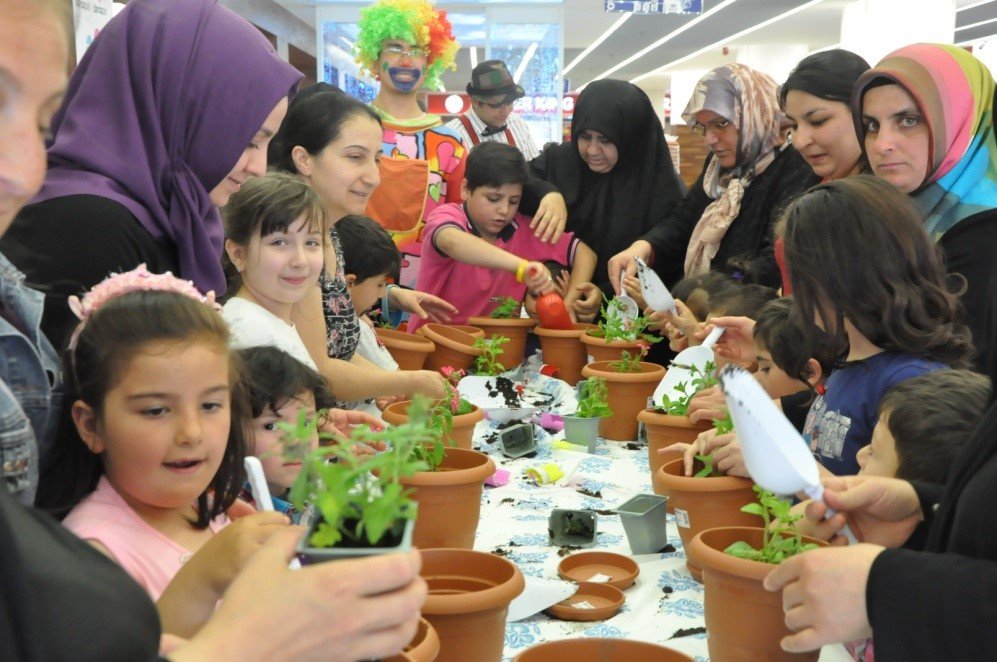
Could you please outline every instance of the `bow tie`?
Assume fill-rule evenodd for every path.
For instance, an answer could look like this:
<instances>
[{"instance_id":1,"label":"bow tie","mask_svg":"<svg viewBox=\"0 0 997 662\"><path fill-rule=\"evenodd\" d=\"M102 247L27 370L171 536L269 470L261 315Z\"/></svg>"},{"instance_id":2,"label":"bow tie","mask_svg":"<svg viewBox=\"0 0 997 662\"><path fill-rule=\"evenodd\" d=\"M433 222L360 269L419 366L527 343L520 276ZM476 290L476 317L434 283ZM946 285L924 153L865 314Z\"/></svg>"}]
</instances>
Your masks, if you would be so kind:
<instances>
[{"instance_id":1,"label":"bow tie","mask_svg":"<svg viewBox=\"0 0 997 662\"><path fill-rule=\"evenodd\" d=\"M505 131L508 125L504 125L500 127L487 126L481 133L481 137L488 137Z\"/></svg>"}]
</instances>

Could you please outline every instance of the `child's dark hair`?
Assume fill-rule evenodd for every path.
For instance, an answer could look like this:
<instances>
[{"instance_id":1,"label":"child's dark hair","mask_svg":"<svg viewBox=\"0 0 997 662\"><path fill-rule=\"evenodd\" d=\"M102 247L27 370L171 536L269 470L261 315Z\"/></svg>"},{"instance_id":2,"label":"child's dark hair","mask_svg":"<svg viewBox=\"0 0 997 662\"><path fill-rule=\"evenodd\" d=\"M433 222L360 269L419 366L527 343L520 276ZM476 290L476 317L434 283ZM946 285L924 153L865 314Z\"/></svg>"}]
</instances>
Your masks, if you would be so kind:
<instances>
[{"instance_id":1,"label":"child's dark hair","mask_svg":"<svg viewBox=\"0 0 997 662\"><path fill-rule=\"evenodd\" d=\"M809 385L812 395L815 391L809 381L813 376L807 366L810 359L816 359L824 376L829 375L838 353L827 336L822 333L814 334L814 341L808 338L802 321L791 297L774 299L763 306L756 318L753 334L756 344L770 353L773 362L790 377Z\"/></svg>"},{"instance_id":2,"label":"child's dark hair","mask_svg":"<svg viewBox=\"0 0 997 662\"><path fill-rule=\"evenodd\" d=\"M951 466L982 418L989 401L992 387L987 377L967 370L953 370L949 369L927 373L902 381L887 392L881 400L878 414L888 416L887 426L894 439L899 462L897 478L945 484Z\"/></svg>"},{"instance_id":3,"label":"child's dark hair","mask_svg":"<svg viewBox=\"0 0 997 662\"><path fill-rule=\"evenodd\" d=\"M504 143L494 142L484 142L471 149L467 157L465 176L467 188L472 191L482 186L498 188L508 184L517 184L526 185L530 179L529 171L522 153L515 147Z\"/></svg>"},{"instance_id":4,"label":"child's dark hair","mask_svg":"<svg viewBox=\"0 0 997 662\"><path fill-rule=\"evenodd\" d=\"M264 177L253 177L248 179L237 192L233 194L223 210L225 238L240 246L248 246L254 236L265 237L276 232L286 232L298 219L305 218L311 231L317 231L324 238L327 227L327 215L319 197L309 185L298 177L282 173L269 173ZM225 251L222 258L229 284L228 291L231 296L241 287L241 278Z\"/></svg>"},{"instance_id":5,"label":"child's dark hair","mask_svg":"<svg viewBox=\"0 0 997 662\"><path fill-rule=\"evenodd\" d=\"M858 175L815 186L791 204L785 212L785 237L786 257L795 299L804 320L820 319L839 347L845 346L844 318L875 346L886 351L903 352L956 367L966 367L974 350L969 329L960 321L961 309L956 293L948 291L941 254L924 230L920 214L908 196L876 176ZM816 326L807 323L808 336L815 336Z\"/></svg>"},{"instance_id":6,"label":"child's dark hair","mask_svg":"<svg viewBox=\"0 0 997 662\"><path fill-rule=\"evenodd\" d=\"M676 283L670 290L673 297L682 301L696 317L700 321L704 321L710 312L712 300L722 291L737 286L726 274L716 271L709 271L704 273L686 277Z\"/></svg>"},{"instance_id":7,"label":"child's dark hair","mask_svg":"<svg viewBox=\"0 0 997 662\"><path fill-rule=\"evenodd\" d=\"M324 378L317 372L277 347L271 346L259 346L243 349L238 352L244 366L245 381L251 416L255 419L269 411L276 412L289 400L305 392L313 393L317 410L334 406L335 401Z\"/></svg>"},{"instance_id":8,"label":"child's dark hair","mask_svg":"<svg viewBox=\"0 0 997 662\"><path fill-rule=\"evenodd\" d=\"M153 343L169 343L182 346L199 342L211 343L228 356L231 424L228 441L218 471L206 489L197 499L197 520L191 524L201 530L233 504L245 480L243 461L245 450L242 422L246 417L247 404L238 356L228 349L229 328L218 311L183 294L160 291L136 291L121 295L105 303L88 318L79 335L75 349L67 349L62 360L66 390L59 434L52 458L41 477L36 505L62 518L95 489L104 471L102 459L88 449L80 437L71 415L73 403L79 400L92 407L99 426L103 422L105 397L121 379L130 362Z\"/></svg>"},{"instance_id":9,"label":"child's dark hair","mask_svg":"<svg viewBox=\"0 0 997 662\"><path fill-rule=\"evenodd\" d=\"M400 267L400 254L392 238L384 228L368 217L356 215L347 215L337 222L334 229L343 255L343 273L355 275L357 284L376 276L386 275L397 280Z\"/></svg>"},{"instance_id":10,"label":"child's dark hair","mask_svg":"<svg viewBox=\"0 0 997 662\"><path fill-rule=\"evenodd\" d=\"M291 101L286 115L277 133L268 148L268 162L272 168L282 172L296 174L297 170L293 160L292 152L294 147L301 146L312 156L316 156L340 136L343 124L355 116L367 117L381 126L381 118L366 105L335 87L324 83L319 83L298 93Z\"/></svg>"},{"instance_id":11,"label":"child's dark hair","mask_svg":"<svg viewBox=\"0 0 997 662\"><path fill-rule=\"evenodd\" d=\"M777 298L776 289L756 284L749 284L739 285L735 284L730 287L725 288L710 297L710 311L713 315L734 316L742 316L756 318L760 310L768 303Z\"/></svg>"},{"instance_id":12,"label":"child's dark hair","mask_svg":"<svg viewBox=\"0 0 997 662\"><path fill-rule=\"evenodd\" d=\"M780 106L784 109L788 93L795 90L809 94L818 98L850 105L852 90L859 77L871 67L864 58L850 51L841 49L832 49L810 55L801 60L791 72L780 89Z\"/></svg>"}]
</instances>

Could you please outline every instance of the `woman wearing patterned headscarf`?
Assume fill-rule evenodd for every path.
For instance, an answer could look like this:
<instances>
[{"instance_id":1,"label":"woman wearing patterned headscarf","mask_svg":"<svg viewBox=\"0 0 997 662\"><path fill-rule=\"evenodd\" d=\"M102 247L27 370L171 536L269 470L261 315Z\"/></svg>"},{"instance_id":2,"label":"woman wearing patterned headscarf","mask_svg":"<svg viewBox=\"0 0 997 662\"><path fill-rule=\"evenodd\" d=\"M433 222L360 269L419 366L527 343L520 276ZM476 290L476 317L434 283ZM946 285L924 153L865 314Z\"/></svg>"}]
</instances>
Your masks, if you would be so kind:
<instances>
[{"instance_id":1,"label":"woman wearing patterned headscarf","mask_svg":"<svg viewBox=\"0 0 997 662\"><path fill-rule=\"evenodd\" d=\"M925 228L945 252L947 270L965 277L966 287L962 300L978 351L977 365L985 368L993 341L984 330L988 307L995 298L994 256L997 251L997 139L994 126L995 80L983 63L959 46L933 44L914 44L891 53L858 80L852 98L853 115L862 146L874 173L910 195L925 216Z\"/></svg>"},{"instance_id":2,"label":"woman wearing patterned headscarf","mask_svg":"<svg viewBox=\"0 0 997 662\"><path fill-rule=\"evenodd\" d=\"M818 179L796 151L788 148L779 131L782 119L776 83L767 75L736 63L716 68L699 81L682 117L705 141L711 152L696 183L676 210L627 249L611 258L609 266L614 288L619 289L614 274L635 272L634 257L640 257L651 263L666 283L715 269L739 272L742 279L776 287L781 279L773 255L772 222L781 208Z\"/></svg>"},{"instance_id":3,"label":"woman wearing patterned headscarf","mask_svg":"<svg viewBox=\"0 0 997 662\"><path fill-rule=\"evenodd\" d=\"M214 0L135 0L101 31L76 69L62 105L53 120L48 157L49 167L43 189L16 219L0 245L4 254L27 275L28 281L47 291L42 329L59 348L76 322L66 303L67 296L81 293L109 275L146 263L151 272L174 271L204 291L225 292L221 260L223 232L219 210L247 177L265 173L267 142L278 129L287 107L287 97L302 75L281 59L258 29Z\"/></svg>"}]
</instances>

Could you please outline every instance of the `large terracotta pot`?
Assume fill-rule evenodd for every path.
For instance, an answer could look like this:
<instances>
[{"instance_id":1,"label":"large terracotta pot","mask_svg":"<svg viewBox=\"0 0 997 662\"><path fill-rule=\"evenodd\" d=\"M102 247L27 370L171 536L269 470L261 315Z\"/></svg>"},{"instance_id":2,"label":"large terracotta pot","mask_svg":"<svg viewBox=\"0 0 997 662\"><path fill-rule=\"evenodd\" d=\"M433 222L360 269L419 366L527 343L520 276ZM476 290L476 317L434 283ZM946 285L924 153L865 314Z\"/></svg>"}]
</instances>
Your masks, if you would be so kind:
<instances>
[{"instance_id":1,"label":"large terracotta pot","mask_svg":"<svg viewBox=\"0 0 997 662\"><path fill-rule=\"evenodd\" d=\"M503 353L499 356L498 360L506 370L515 369L523 360L529 331L537 324L536 320L528 318L495 319L488 317L471 317L468 321L469 325L479 328L484 331L486 339L501 336L509 338L509 342L502 345Z\"/></svg>"},{"instance_id":2,"label":"large terracotta pot","mask_svg":"<svg viewBox=\"0 0 997 662\"><path fill-rule=\"evenodd\" d=\"M440 646L440 640L435 630L427 620L423 618L419 620L418 630L409 645L404 648L402 652L397 655L387 658L383 658L380 662L434 662L439 654Z\"/></svg>"},{"instance_id":3,"label":"large terracotta pot","mask_svg":"<svg viewBox=\"0 0 997 662\"><path fill-rule=\"evenodd\" d=\"M468 450L472 449L473 432L477 423L484 419L484 412L475 405L474 410L467 414L453 416L453 425L450 433L443 438L445 445ZM383 420L392 425L399 425L408 422L408 411L411 401L406 400L389 405L382 413Z\"/></svg>"},{"instance_id":4,"label":"large terracotta pot","mask_svg":"<svg viewBox=\"0 0 997 662\"><path fill-rule=\"evenodd\" d=\"M557 370L556 377L573 386L580 380L582 367L587 364L587 354L586 346L582 343L581 338L588 330L598 328L592 324L576 324L574 329L565 330L557 329L547 329L542 326L535 327L534 332L539 337L542 351L542 355L544 363L555 366Z\"/></svg>"},{"instance_id":5,"label":"large terracotta pot","mask_svg":"<svg viewBox=\"0 0 997 662\"><path fill-rule=\"evenodd\" d=\"M663 646L647 642L623 639L586 638L565 639L543 643L523 651L513 661L515 662L693 662L693 658Z\"/></svg>"},{"instance_id":6,"label":"large terracotta pot","mask_svg":"<svg viewBox=\"0 0 997 662\"><path fill-rule=\"evenodd\" d=\"M480 505L484 481L496 471L495 462L485 454L471 450L450 448L436 471L420 472L401 479L403 485L413 488L412 498L420 505L413 535L413 544L420 548L448 547L472 549L480 516Z\"/></svg>"},{"instance_id":7,"label":"large terracotta pot","mask_svg":"<svg viewBox=\"0 0 997 662\"><path fill-rule=\"evenodd\" d=\"M466 370L471 367L481 352L473 347L476 337L458 328L441 324L429 323L420 328L424 336L435 343L436 350L426 358L425 368L429 370L438 370L445 366L451 366L456 369Z\"/></svg>"},{"instance_id":8,"label":"large terracotta pot","mask_svg":"<svg viewBox=\"0 0 997 662\"><path fill-rule=\"evenodd\" d=\"M378 338L398 364L400 370L421 370L428 355L435 351L436 347L434 343L423 336L392 329L377 327L375 331Z\"/></svg>"},{"instance_id":9,"label":"large terracotta pot","mask_svg":"<svg viewBox=\"0 0 997 662\"><path fill-rule=\"evenodd\" d=\"M682 458L665 464L658 472L659 482L673 506L678 530L683 546L687 548L691 540L701 531L712 528L726 526L751 526L759 523L761 519L757 515L741 512L743 506L756 501L752 480L733 476L705 477L685 476ZM701 569L692 560L691 556L687 554L687 567L694 578L701 581ZM703 466L697 462L694 468L697 472Z\"/></svg>"},{"instance_id":10,"label":"large terracotta pot","mask_svg":"<svg viewBox=\"0 0 997 662\"><path fill-rule=\"evenodd\" d=\"M447 324L450 328L462 331L476 338L480 338L484 337L484 333L481 329L469 325ZM413 333L416 335L420 335L425 336L424 332L425 326L422 326Z\"/></svg>"},{"instance_id":11,"label":"large terracotta pot","mask_svg":"<svg viewBox=\"0 0 997 662\"><path fill-rule=\"evenodd\" d=\"M505 623L509 605L525 588L524 577L516 565L497 555L465 549L425 549L421 551L423 563L421 574L428 584L429 594L421 613L435 627L441 642L439 662L499 662L502 658L505 630Z\"/></svg>"},{"instance_id":12,"label":"large terracotta pot","mask_svg":"<svg viewBox=\"0 0 997 662\"><path fill-rule=\"evenodd\" d=\"M785 625L781 592L767 592L762 586L762 580L776 567L770 564L738 558L727 554L723 550L736 541L745 541L757 549L762 545L762 529L757 527L721 527L702 531L693 538L687 550L687 555L703 567L703 579L705 591L705 621L710 658L714 662L753 660L764 661L794 661L815 660L819 659L819 651L803 654L790 654L781 649L780 640L791 633ZM807 542L827 544L807 537Z\"/></svg>"},{"instance_id":13,"label":"large terracotta pot","mask_svg":"<svg viewBox=\"0 0 997 662\"><path fill-rule=\"evenodd\" d=\"M610 361L597 361L582 368L582 375L586 377L598 376L606 380L608 391L608 403L613 415L602 419L599 430L600 436L607 440L631 441L637 438L637 414L646 408L647 401L665 374L664 368L656 364L640 362L640 372L628 373L616 372Z\"/></svg>"},{"instance_id":14,"label":"large terracotta pot","mask_svg":"<svg viewBox=\"0 0 997 662\"><path fill-rule=\"evenodd\" d=\"M632 355L640 350L641 344L636 341L625 341L617 340L608 342L603 338L593 336L588 333L581 335L581 341L585 345L589 362L606 361L613 361L620 360L623 351L627 351ZM646 345L646 340L641 342Z\"/></svg>"},{"instance_id":15,"label":"large terracotta pot","mask_svg":"<svg viewBox=\"0 0 997 662\"><path fill-rule=\"evenodd\" d=\"M656 494L668 496L661 486L658 474L659 469L666 463L682 457L682 453L676 451L660 455L659 450L679 442L692 444L700 433L712 428L712 423L708 421L693 423L688 417L667 415L652 409L644 409L637 417L638 421L644 423L647 434L649 462L652 484ZM672 507L669 503L669 512L672 512Z\"/></svg>"}]
</instances>

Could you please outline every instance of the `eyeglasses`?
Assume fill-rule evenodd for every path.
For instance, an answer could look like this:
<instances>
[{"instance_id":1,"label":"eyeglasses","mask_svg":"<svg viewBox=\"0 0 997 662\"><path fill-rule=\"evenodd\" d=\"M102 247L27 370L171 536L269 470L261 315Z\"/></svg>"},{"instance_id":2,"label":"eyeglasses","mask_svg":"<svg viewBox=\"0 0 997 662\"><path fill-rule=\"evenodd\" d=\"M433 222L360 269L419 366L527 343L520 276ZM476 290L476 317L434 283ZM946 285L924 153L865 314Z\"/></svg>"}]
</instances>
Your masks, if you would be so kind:
<instances>
[{"instance_id":1,"label":"eyeglasses","mask_svg":"<svg viewBox=\"0 0 997 662\"><path fill-rule=\"evenodd\" d=\"M723 136L731 125L731 121L721 118L703 124L698 122L691 127L691 130L698 135L705 137L706 133L710 132L718 138Z\"/></svg>"},{"instance_id":2,"label":"eyeglasses","mask_svg":"<svg viewBox=\"0 0 997 662\"><path fill-rule=\"evenodd\" d=\"M490 103L482 101L478 101L483 105L494 110L499 110L506 107L514 105L514 101L507 101L496 103Z\"/></svg>"},{"instance_id":3,"label":"eyeglasses","mask_svg":"<svg viewBox=\"0 0 997 662\"><path fill-rule=\"evenodd\" d=\"M422 58L427 56L428 52L425 48L417 46L406 48L400 45L394 44L385 46L380 53L393 58L400 58L406 56L410 58Z\"/></svg>"}]
</instances>

